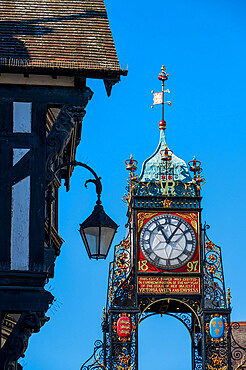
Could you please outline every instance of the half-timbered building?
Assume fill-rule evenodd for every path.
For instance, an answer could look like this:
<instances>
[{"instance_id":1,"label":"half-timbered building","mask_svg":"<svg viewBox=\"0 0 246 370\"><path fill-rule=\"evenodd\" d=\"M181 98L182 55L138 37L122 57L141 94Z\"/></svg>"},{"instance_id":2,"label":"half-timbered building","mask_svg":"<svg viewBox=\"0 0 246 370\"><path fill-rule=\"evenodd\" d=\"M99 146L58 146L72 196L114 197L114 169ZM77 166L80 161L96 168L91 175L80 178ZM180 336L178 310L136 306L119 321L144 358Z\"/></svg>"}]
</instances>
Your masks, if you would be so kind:
<instances>
[{"instance_id":1,"label":"half-timbered building","mask_svg":"<svg viewBox=\"0 0 246 370\"><path fill-rule=\"evenodd\" d=\"M44 287L48 279L54 276L54 262L60 251L62 240L58 233L58 189L63 178L68 191L73 167L67 167L55 177L53 172L57 164L74 161L77 147L81 139L81 128L86 106L93 94L87 83L88 79L94 78L103 80L109 97L112 87L127 71L120 68L103 0L86 0L82 2L77 0L33 0L1 0L0 5L0 193L0 303L1 325L0 369L22 369L17 361L26 349L29 337L33 332L37 332L47 320L45 314L54 297Z\"/></svg>"}]
</instances>

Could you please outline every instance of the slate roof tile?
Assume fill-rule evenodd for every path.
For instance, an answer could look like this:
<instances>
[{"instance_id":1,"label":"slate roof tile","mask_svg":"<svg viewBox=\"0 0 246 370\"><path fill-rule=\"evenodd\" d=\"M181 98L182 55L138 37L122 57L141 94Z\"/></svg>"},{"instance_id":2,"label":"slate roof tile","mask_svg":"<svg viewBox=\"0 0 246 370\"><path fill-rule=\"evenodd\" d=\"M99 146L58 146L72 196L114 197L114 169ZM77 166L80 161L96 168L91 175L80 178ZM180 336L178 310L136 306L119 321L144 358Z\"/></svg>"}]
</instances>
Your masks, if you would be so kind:
<instances>
[{"instance_id":1,"label":"slate roof tile","mask_svg":"<svg viewBox=\"0 0 246 370\"><path fill-rule=\"evenodd\" d=\"M7 66L10 68L16 67L54 69L52 68L82 71L83 70L103 70L123 74L120 68L108 20L105 6L103 0L38 0L34 1L28 0L0 0L0 35L1 39L0 48L0 67Z\"/></svg>"}]
</instances>

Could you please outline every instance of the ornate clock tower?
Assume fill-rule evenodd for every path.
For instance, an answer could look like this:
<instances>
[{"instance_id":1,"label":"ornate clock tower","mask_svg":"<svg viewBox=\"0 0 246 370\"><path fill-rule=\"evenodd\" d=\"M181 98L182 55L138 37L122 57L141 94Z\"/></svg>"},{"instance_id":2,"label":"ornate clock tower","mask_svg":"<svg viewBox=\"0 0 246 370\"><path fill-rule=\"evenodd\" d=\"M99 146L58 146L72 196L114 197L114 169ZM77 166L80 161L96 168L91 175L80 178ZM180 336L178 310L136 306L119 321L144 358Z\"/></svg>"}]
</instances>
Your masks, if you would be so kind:
<instances>
[{"instance_id":1,"label":"ornate clock tower","mask_svg":"<svg viewBox=\"0 0 246 370\"><path fill-rule=\"evenodd\" d=\"M115 249L114 261L110 266L107 308L104 313L103 328L104 332L103 351L103 368L113 370L138 370L138 328L142 321L156 314L173 316L182 322L190 332L192 356L192 370L231 370L230 315L230 294L226 297L220 248L209 240L206 233L208 226L202 224L202 214L200 190L205 180L201 175L201 163L194 158L188 165L174 154L167 144L165 135L164 106L165 102L164 97L164 83L168 78L164 66L158 78L162 83L162 91L154 94L154 104L162 104L162 119L159 124L160 132L160 141L156 150L143 164L140 176L136 177L137 161L132 158L126 161L126 167L130 174L128 185L128 193L125 197L128 207L128 235Z\"/></svg>"}]
</instances>

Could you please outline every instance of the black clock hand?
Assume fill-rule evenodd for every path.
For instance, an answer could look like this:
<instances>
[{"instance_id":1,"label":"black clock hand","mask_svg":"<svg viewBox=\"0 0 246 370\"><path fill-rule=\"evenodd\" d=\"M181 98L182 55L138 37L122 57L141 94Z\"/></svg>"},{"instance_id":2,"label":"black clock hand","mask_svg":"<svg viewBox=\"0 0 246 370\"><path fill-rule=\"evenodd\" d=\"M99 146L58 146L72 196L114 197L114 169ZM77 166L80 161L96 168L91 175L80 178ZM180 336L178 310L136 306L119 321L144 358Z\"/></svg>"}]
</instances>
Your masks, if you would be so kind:
<instances>
[{"instance_id":1,"label":"black clock hand","mask_svg":"<svg viewBox=\"0 0 246 370\"><path fill-rule=\"evenodd\" d=\"M167 238L166 242L169 243L170 243L171 240L179 228L180 224L181 226L181 221L179 221L179 222L175 229L172 233L170 237L168 238Z\"/></svg>"},{"instance_id":2,"label":"black clock hand","mask_svg":"<svg viewBox=\"0 0 246 370\"><path fill-rule=\"evenodd\" d=\"M167 244L168 242L168 238L165 233L162 227L160 226L158 226L158 231L161 231L162 235L163 235L166 242Z\"/></svg>"}]
</instances>

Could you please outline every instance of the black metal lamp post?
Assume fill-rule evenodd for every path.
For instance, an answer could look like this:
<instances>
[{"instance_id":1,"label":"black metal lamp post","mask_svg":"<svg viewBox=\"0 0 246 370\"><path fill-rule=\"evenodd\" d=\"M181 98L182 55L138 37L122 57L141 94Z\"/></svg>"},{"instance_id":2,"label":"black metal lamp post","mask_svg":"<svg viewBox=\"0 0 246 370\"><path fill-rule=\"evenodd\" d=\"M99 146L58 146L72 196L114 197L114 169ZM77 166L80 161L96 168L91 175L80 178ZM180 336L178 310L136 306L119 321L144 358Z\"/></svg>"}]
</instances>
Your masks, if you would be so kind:
<instances>
[{"instance_id":1,"label":"black metal lamp post","mask_svg":"<svg viewBox=\"0 0 246 370\"><path fill-rule=\"evenodd\" d=\"M85 186L87 186L87 183L91 182L95 184L98 198L96 204L92 213L80 226L80 230L79 231L81 235L87 251L89 258L98 259L104 259L106 258L111 245L115 234L117 230L118 226L105 212L101 203L101 198L102 187L100 179L97 175L93 169L84 163L79 162L75 161L71 161L60 165L54 172L54 177L62 168L70 166L79 166L83 167L87 169L94 175L95 179L90 179L86 181Z\"/></svg>"}]
</instances>

